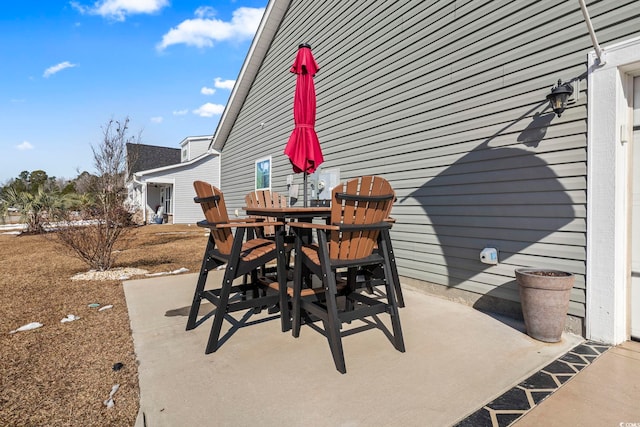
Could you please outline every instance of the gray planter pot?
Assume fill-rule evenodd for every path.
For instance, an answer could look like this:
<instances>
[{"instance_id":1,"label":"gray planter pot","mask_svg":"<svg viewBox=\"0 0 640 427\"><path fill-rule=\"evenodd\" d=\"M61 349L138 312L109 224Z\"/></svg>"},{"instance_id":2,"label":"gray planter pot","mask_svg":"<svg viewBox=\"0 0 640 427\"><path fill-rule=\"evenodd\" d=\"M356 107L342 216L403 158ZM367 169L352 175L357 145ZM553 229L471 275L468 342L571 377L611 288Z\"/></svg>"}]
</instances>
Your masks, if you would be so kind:
<instances>
[{"instance_id":1,"label":"gray planter pot","mask_svg":"<svg viewBox=\"0 0 640 427\"><path fill-rule=\"evenodd\" d=\"M561 340L561 336L565 325L571 291L573 287L575 278L572 273L555 270L531 268L522 268L514 270L519 285L520 297L527 335L544 342L557 342Z\"/></svg>"}]
</instances>

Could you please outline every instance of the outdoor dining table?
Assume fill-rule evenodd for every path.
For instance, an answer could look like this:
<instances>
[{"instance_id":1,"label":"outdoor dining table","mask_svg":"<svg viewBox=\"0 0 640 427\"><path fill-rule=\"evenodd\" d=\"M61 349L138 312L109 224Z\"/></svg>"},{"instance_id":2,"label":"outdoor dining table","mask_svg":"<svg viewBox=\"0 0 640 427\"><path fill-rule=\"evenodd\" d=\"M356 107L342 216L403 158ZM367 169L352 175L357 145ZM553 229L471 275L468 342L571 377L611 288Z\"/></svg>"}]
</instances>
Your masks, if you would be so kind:
<instances>
[{"instance_id":1,"label":"outdoor dining table","mask_svg":"<svg viewBox=\"0 0 640 427\"><path fill-rule=\"evenodd\" d=\"M267 217L276 218L277 221L285 223L292 221L312 222L315 219L322 219L326 221L331 217L331 207L327 206L317 207L248 207L246 206L242 209L250 216ZM287 301L288 297L287 292L287 286L286 283L279 286L281 296L280 301L282 302ZM285 251L280 251L277 261L283 265L287 265L287 256ZM291 327L291 319L283 319L283 330L289 330ZM310 229L309 232L303 239L312 239ZM282 310L283 313L288 313L288 310Z\"/></svg>"},{"instance_id":2,"label":"outdoor dining table","mask_svg":"<svg viewBox=\"0 0 640 427\"><path fill-rule=\"evenodd\" d=\"M314 219L323 219L327 222L331 215L331 206L322 206L318 207L243 207L248 216L258 216L276 218L277 221L285 223L292 221L310 222ZM305 243L310 242L311 236L311 229L308 234L302 238Z\"/></svg>"},{"instance_id":3,"label":"outdoor dining table","mask_svg":"<svg viewBox=\"0 0 640 427\"><path fill-rule=\"evenodd\" d=\"M323 206L321 207L244 207L243 209L246 211L247 215L273 217L280 221L298 220L307 222L317 218L326 219L330 217L331 213L331 207L327 206Z\"/></svg>"}]
</instances>

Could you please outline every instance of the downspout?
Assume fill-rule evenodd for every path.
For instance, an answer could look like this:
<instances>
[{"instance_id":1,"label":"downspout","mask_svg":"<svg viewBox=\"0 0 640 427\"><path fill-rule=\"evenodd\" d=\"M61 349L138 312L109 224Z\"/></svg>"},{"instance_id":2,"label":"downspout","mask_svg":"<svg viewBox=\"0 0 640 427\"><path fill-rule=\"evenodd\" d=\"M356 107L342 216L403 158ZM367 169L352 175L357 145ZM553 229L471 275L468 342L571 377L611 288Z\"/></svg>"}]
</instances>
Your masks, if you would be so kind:
<instances>
[{"instance_id":1,"label":"downspout","mask_svg":"<svg viewBox=\"0 0 640 427\"><path fill-rule=\"evenodd\" d=\"M605 53L601 48L598 43L592 23L584 0L579 0L580 6L593 44L596 54L598 58L599 64L601 66L606 64Z\"/></svg>"}]
</instances>

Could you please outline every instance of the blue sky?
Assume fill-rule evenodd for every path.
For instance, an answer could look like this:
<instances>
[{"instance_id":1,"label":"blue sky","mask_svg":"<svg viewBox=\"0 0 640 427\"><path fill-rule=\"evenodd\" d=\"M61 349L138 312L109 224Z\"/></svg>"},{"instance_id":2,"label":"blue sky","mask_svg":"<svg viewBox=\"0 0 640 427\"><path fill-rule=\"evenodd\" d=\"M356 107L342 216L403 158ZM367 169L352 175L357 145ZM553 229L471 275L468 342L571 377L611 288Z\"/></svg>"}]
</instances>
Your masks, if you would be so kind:
<instances>
[{"instance_id":1,"label":"blue sky","mask_svg":"<svg viewBox=\"0 0 640 427\"><path fill-rule=\"evenodd\" d=\"M188 136L213 134L266 6L268 0L98 0L59 1L55 0L22 0L4 3L0 15L0 185L24 171L43 170L50 176L74 178L78 170L94 172L91 145L97 145L102 138L101 128L110 119L130 118L130 136L141 135L141 143L178 148L181 140Z\"/></svg>"}]
</instances>

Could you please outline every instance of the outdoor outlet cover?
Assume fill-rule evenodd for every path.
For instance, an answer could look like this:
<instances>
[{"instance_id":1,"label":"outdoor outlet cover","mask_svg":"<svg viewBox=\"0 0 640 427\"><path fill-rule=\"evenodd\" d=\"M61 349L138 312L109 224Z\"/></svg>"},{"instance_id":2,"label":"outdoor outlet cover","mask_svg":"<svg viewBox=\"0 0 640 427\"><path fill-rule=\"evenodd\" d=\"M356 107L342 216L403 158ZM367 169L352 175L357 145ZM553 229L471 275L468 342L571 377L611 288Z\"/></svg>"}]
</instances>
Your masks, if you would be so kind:
<instances>
[{"instance_id":1,"label":"outdoor outlet cover","mask_svg":"<svg viewBox=\"0 0 640 427\"><path fill-rule=\"evenodd\" d=\"M480 261L487 264L498 264L498 250L495 248L489 248L489 247L483 249L480 254Z\"/></svg>"}]
</instances>

